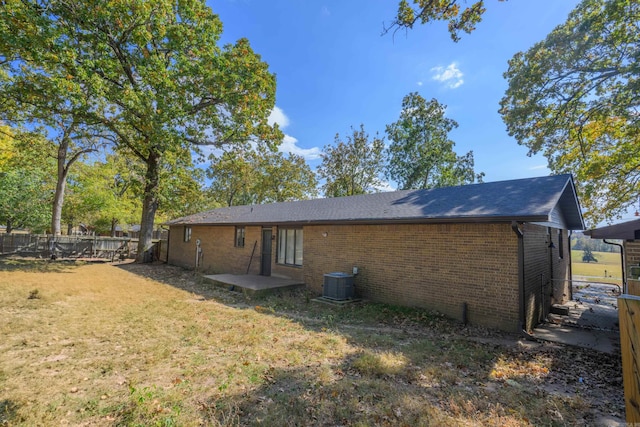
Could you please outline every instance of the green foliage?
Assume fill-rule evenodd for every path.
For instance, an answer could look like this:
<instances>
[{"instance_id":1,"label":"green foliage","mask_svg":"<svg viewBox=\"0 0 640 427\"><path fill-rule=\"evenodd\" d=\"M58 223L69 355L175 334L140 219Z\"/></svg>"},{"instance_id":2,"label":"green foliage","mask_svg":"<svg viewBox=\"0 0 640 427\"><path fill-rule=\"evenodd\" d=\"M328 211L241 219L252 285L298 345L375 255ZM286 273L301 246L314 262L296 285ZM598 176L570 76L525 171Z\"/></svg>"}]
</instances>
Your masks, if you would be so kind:
<instances>
[{"instance_id":1,"label":"green foliage","mask_svg":"<svg viewBox=\"0 0 640 427\"><path fill-rule=\"evenodd\" d=\"M51 217L50 205L53 191L55 185L51 179L54 172L54 166L50 158L42 157L42 149L47 147L47 142L37 133L22 132L17 130L3 127L3 145L6 151L4 155L4 161L0 163L0 223L7 227L6 231L11 232L12 228L28 228L33 232L40 233L45 232L49 225Z\"/></svg>"},{"instance_id":2,"label":"green foliage","mask_svg":"<svg viewBox=\"0 0 640 427\"><path fill-rule=\"evenodd\" d=\"M72 8L65 2L8 0L0 10L0 75L21 94L21 81L37 76L37 84L54 86L50 92L62 95L59 102L47 104L53 113L73 117L87 126L96 126L119 146L138 157L145 166L139 255L150 246L151 232L161 197L163 171L172 169L191 149L200 145L216 145L241 144L252 138L261 143L274 144L283 136L278 129L269 125L267 120L275 101L275 78L244 38L220 48L219 43L222 25L219 19L204 2L197 0L174 1L108 0L74 3Z\"/></svg>"},{"instance_id":3,"label":"green foliage","mask_svg":"<svg viewBox=\"0 0 640 427\"><path fill-rule=\"evenodd\" d=\"M142 182L141 172L143 168L140 161L132 157L111 154L106 156L105 161L97 161L91 164L80 163L70 178L67 201L64 206L63 213L63 218L67 224L72 225L82 223L94 226L98 234L113 234L116 225L124 226L138 222L141 210L140 198Z\"/></svg>"},{"instance_id":4,"label":"green foliage","mask_svg":"<svg viewBox=\"0 0 640 427\"><path fill-rule=\"evenodd\" d=\"M577 179L577 188L586 211L585 218L591 225L620 216L637 198L640 188L640 124L638 91L639 87L640 3L626 0L584 0L570 14L566 22L553 30L547 37L527 51L516 54L509 62L509 70L504 74L510 85L501 103L501 113L511 136L515 137L519 144L527 146L530 154L543 153L548 159L550 169L555 173L573 172Z\"/></svg>"},{"instance_id":5,"label":"green foliage","mask_svg":"<svg viewBox=\"0 0 640 427\"><path fill-rule=\"evenodd\" d=\"M211 163L206 173L212 181L209 191L214 200L223 205L227 206L292 201L306 199L317 196L317 182L314 174L302 156L291 153L287 156L280 152L275 152L260 146L256 149L248 148L240 148L225 152L218 156L212 154L209 158Z\"/></svg>"},{"instance_id":6,"label":"green foliage","mask_svg":"<svg viewBox=\"0 0 640 427\"><path fill-rule=\"evenodd\" d=\"M254 172L250 151L238 149L236 150L226 151L222 155L218 156L212 154L209 158L211 162L210 166L207 170L207 176L212 179L212 183L209 189L213 199L222 205L228 206L241 205L247 205L253 203L252 191Z\"/></svg>"},{"instance_id":7,"label":"green foliage","mask_svg":"<svg viewBox=\"0 0 640 427\"><path fill-rule=\"evenodd\" d=\"M57 160L55 192L50 207L52 211L50 233L57 235L61 232L61 218L67 180L70 169L83 155L97 150L104 142L96 121L83 119L86 112L86 100L94 96L89 85L73 85L73 75L67 70L56 69L56 61L42 62L50 51L56 51L56 47L43 51L39 49L48 49L37 43L54 43L59 34L51 28L45 29L44 18L35 23L28 21L45 12L37 7L45 4L19 5L13 2L7 2L3 7L0 17L8 13L12 19L0 28L0 64L0 103L3 107L0 111L0 119L15 126L38 127L49 143L49 147L41 153L41 158L50 155ZM25 46L30 52L24 52Z\"/></svg>"},{"instance_id":8,"label":"green foliage","mask_svg":"<svg viewBox=\"0 0 640 427\"><path fill-rule=\"evenodd\" d=\"M168 427L180 425L177 421L182 410L180 402L167 402L162 389L154 385L150 387L136 388L129 385L130 399L130 403L124 413L132 425L144 425L160 427Z\"/></svg>"},{"instance_id":9,"label":"green foliage","mask_svg":"<svg viewBox=\"0 0 640 427\"><path fill-rule=\"evenodd\" d=\"M463 156L459 156L452 150L455 144L448 136L449 132L458 126L457 122L445 117L446 107L434 99L428 102L415 91L404 97L399 121L385 127L390 144L387 151L389 160L387 176L399 183L400 189L420 189L469 184L476 181L481 182L484 173L475 174L473 152L469 152Z\"/></svg>"},{"instance_id":10,"label":"green foliage","mask_svg":"<svg viewBox=\"0 0 640 427\"><path fill-rule=\"evenodd\" d=\"M587 246L583 250L582 262L587 262L585 263L594 262L598 262L598 261L593 254L591 248Z\"/></svg>"},{"instance_id":11,"label":"green foliage","mask_svg":"<svg viewBox=\"0 0 640 427\"><path fill-rule=\"evenodd\" d=\"M51 213L49 208L51 193L47 191L47 175L32 168L17 168L6 172L0 172L0 223L6 224L6 231L10 233L13 228L27 228L36 233L43 233L48 227Z\"/></svg>"},{"instance_id":12,"label":"green foliage","mask_svg":"<svg viewBox=\"0 0 640 427\"><path fill-rule=\"evenodd\" d=\"M322 188L326 197L339 197L370 193L378 191L377 187L382 185L380 178L384 163L383 151L384 147L383 140L376 135L371 141L362 124L359 131L351 127L352 134L346 137L345 141L341 140L339 134L335 134L335 145L326 145L323 149L322 162L318 169L318 176L326 180Z\"/></svg>"},{"instance_id":13,"label":"green foliage","mask_svg":"<svg viewBox=\"0 0 640 427\"><path fill-rule=\"evenodd\" d=\"M307 199L317 197L317 183L316 176L302 156L291 153L285 154L281 152L272 152L262 149L258 166L258 188L256 192L258 196L258 203L284 202Z\"/></svg>"},{"instance_id":14,"label":"green foliage","mask_svg":"<svg viewBox=\"0 0 640 427\"><path fill-rule=\"evenodd\" d=\"M572 250L582 250L588 247L592 250L596 252L612 252L619 253L620 251L619 247L617 246L605 243L602 239L593 239L581 233L574 232L571 237L571 246ZM619 240L609 240L612 242L621 244L623 242Z\"/></svg>"},{"instance_id":15,"label":"green foliage","mask_svg":"<svg viewBox=\"0 0 640 427\"><path fill-rule=\"evenodd\" d=\"M190 152L186 149L180 157L172 157L170 162L166 162L160 174L158 215L161 220L167 220L178 217L193 214L211 208L212 204L204 190L204 180L205 172L201 169L195 166Z\"/></svg>"},{"instance_id":16,"label":"green foliage","mask_svg":"<svg viewBox=\"0 0 640 427\"><path fill-rule=\"evenodd\" d=\"M432 0L411 0L412 5L408 0L401 0L398 5L398 11L396 16L389 27L384 27L383 35L392 30L395 32L401 28L407 30L412 29L416 23L425 24L435 21L446 21L448 24L448 30L453 41L455 42L459 41L461 32L470 33L475 30L476 24L480 22L485 11L484 4L482 0L476 2L467 7L460 6L463 2L459 0L436 1Z\"/></svg>"}]
</instances>

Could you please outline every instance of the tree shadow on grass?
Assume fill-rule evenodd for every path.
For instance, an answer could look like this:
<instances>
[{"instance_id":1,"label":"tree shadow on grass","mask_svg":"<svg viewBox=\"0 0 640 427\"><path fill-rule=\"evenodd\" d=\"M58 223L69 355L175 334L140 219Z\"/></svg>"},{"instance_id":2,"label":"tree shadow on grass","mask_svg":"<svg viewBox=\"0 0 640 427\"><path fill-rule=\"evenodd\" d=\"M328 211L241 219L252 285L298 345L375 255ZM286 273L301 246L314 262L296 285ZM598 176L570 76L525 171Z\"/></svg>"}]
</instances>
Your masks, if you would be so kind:
<instances>
[{"instance_id":1,"label":"tree shadow on grass","mask_svg":"<svg viewBox=\"0 0 640 427\"><path fill-rule=\"evenodd\" d=\"M201 273L176 266L169 265L161 262L156 262L152 263L118 263L113 265L124 270L136 275L159 282L195 295L200 299L209 300L214 300L223 304L233 306L244 305L246 299L243 294L236 292L231 292L218 287L213 286L204 279Z\"/></svg>"},{"instance_id":2,"label":"tree shadow on grass","mask_svg":"<svg viewBox=\"0 0 640 427\"><path fill-rule=\"evenodd\" d=\"M87 263L83 261L67 260L30 259L26 258L4 257L0 257L0 271L6 271L10 272L15 271L34 273L45 273L49 272L66 273Z\"/></svg>"},{"instance_id":3,"label":"tree shadow on grass","mask_svg":"<svg viewBox=\"0 0 640 427\"><path fill-rule=\"evenodd\" d=\"M575 381L576 392L571 395L546 390L544 378L536 380L531 370L537 365L540 352L534 351L521 353L498 346L447 340L431 343L419 342L386 352L380 349L364 348L336 363L315 363L304 366L297 364L287 368L267 368L260 373L257 387L241 394L227 395L222 384L209 397L202 400L199 405L204 422L213 425L280 425L287 426L310 425L373 425L386 426L443 425L591 425L596 424L602 414L615 413L620 417L622 405L610 396L604 396L601 402L593 402L590 388L599 386ZM576 372L570 370L570 359L577 354L570 351L565 355L553 354L549 370L563 371L564 376L555 381L565 381ZM494 378L497 359L515 359L514 364L523 368L520 374L506 373L508 380ZM246 362L235 375L256 375L250 362Z\"/></svg>"},{"instance_id":4,"label":"tree shadow on grass","mask_svg":"<svg viewBox=\"0 0 640 427\"><path fill-rule=\"evenodd\" d=\"M15 420L17 413L18 408L17 404L10 400L4 399L0 401L0 425L4 426L5 425L10 425L11 422Z\"/></svg>"},{"instance_id":5,"label":"tree shadow on grass","mask_svg":"<svg viewBox=\"0 0 640 427\"><path fill-rule=\"evenodd\" d=\"M194 271L166 265L126 264L119 267L133 273L235 308L253 308L263 314L287 318L312 332L339 334L357 351L341 361L321 365L293 363L287 368L277 367L264 370L248 362L239 369L259 384L256 388L241 395L226 395L223 384L218 384L219 392L200 402L202 416L213 424L228 425L445 425L476 422L490 424L594 424L600 415L610 413L618 417L625 411L620 381L620 362L616 356L595 354L587 350L550 344L521 342L518 336L460 324L424 310L370 303L336 307L310 302L308 292L296 291L281 295L250 299L239 293L216 288L208 284Z\"/></svg>"}]
</instances>

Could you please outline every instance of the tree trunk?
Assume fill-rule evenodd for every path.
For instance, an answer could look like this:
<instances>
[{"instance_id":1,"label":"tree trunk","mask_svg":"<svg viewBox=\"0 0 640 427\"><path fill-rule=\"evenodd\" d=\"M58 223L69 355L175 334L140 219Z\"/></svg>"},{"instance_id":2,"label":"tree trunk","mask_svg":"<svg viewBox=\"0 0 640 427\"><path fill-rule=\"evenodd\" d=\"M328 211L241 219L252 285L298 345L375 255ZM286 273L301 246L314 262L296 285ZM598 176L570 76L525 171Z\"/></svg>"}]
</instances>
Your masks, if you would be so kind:
<instances>
[{"instance_id":1,"label":"tree trunk","mask_svg":"<svg viewBox=\"0 0 640 427\"><path fill-rule=\"evenodd\" d=\"M73 231L73 223L71 219L67 224L67 235L71 235Z\"/></svg>"},{"instance_id":2,"label":"tree trunk","mask_svg":"<svg viewBox=\"0 0 640 427\"><path fill-rule=\"evenodd\" d=\"M6 222L6 234L10 234L12 232L13 228L13 222L11 219L7 219Z\"/></svg>"},{"instance_id":3,"label":"tree trunk","mask_svg":"<svg viewBox=\"0 0 640 427\"><path fill-rule=\"evenodd\" d=\"M62 208L64 199L64 195L66 186L66 172L61 176L59 172L58 176L58 180L56 184L56 188L54 196L52 218L51 230L53 235L61 235L61 224Z\"/></svg>"},{"instance_id":4,"label":"tree trunk","mask_svg":"<svg viewBox=\"0 0 640 427\"><path fill-rule=\"evenodd\" d=\"M53 203L52 214L51 231L54 236L61 235L61 220L65 189L68 170L66 163L67 152L69 145L69 139L63 136L58 147L57 160L57 180Z\"/></svg>"},{"instance_id":5,"label":"tree trunk","mask_svg":"<svg viewBox=\"0 0 640 427\"><path fill-rule=\"evenodd\" d=\"M147 170L145 176L145 185L142 212L142 218L140 226L140 231L136 261L140 263L143 262L151 262L153 258L148 255L144 256L146 252L152 250L152 237L154 225L155 214L158 207L158 191L160 160L160 156L156 153L150 153L146 161Z\"/></svg>"},{"instance_id":6,"label":"tree trunk","mask_svg":"<svg viewBox=\"0 0 640 427\"><path fill-rule=\"evenodd\" d=\"M111 223L111 237L116 237L116 228L117 220L116 218L112 218Z\"/></svg>"}]
</instances>

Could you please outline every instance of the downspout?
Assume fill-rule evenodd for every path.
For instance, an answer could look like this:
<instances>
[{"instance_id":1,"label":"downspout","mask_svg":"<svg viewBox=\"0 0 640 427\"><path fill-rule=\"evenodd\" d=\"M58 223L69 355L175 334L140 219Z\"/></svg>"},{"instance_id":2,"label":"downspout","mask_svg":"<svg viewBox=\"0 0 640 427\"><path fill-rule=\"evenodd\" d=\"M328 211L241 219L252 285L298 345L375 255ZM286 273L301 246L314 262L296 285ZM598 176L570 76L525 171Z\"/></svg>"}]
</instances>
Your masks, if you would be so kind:
<instances>
[{"instance_id":1,"label":"downspout","mask_svg":"<svg viewBox=\"0 0 640 427\"><path fill-rule=\"evenodd\" d=\"M624 249L623 245L616 243L607 241L606 239L603 239L603 242L610 245L618 246L620 249L621 260L622 276L622 293L625 294L627 293L628 289L627 289L626 270L625 262Z\"/></svg>"},{"instance_id":2,"label":"downspout","mask_svg":"<svg viewBox=\"0 0 640 427\"><path fill-rule=\"evenodd\" d=\"M573 300L573 288L572 284L573 282L572 259L572 249L571 244L572 230L568 230L568 240L567 244L568 252L568 258L569 282L570 286L568 287L569 289L569 301Z\"/></svg>"},{"instance_id":3,"label":"downspout","mask_svg":"<svg viewBox=\"0 0 640 427\"><path fill-rule=\"evenodd\" d=\"M553 294L554 280L554 261L553 250L555 246L553 243L553 237L552 228L548 226L549 246L549 278L548 285L552 294ZM545 313L545 308L546 294L550 294L545 285L541 289L541 299L540 303L541 309L539 315L543 316L543 321L549 313ZM539 317L538 322L542 321ZM557 245L560 246L560 241Z\"/></svg>"},{"instance_id":4,"label":"downspout","mask_svg":"<svg viewBox=\"0 0 640 427\"><path fill-rule=\"evenodd\" d=\"M524 287L525 283L524 262L524 241L523 239L524 235L523 231L519 228L519 224L515 221L512 221L511 225L512 229L518 238L518 279L519 301L519 329L521 334L528 339L535 340L533 336L526 331L525 324L526 323L525 316L525 292Z\"/></svg>"}]
</instances>

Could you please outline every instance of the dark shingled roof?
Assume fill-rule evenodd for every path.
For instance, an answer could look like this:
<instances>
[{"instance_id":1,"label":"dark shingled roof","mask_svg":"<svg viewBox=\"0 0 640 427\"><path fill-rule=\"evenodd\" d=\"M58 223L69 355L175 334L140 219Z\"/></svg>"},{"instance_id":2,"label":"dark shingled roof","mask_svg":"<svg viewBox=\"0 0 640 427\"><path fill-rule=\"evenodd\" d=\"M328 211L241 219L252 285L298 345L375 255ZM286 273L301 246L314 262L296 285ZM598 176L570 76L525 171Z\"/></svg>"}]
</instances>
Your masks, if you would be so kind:
<instances>
[{"instance_id":1,"label":"dark shingled roof","mask_svg":"<svg viewBox=\"0 0 640 427\"><path fill-rule=\"evenodd\" d=\"M634 240L640 240L640 219L626 222L585 231L584 234L589 236L594 239L611 239Z\"/></svg>"},{"instance_id":2,"label":"dark shingled roof","mask_svg":"<svg viewBox=\"0 0 640 427\"><path fill-rule=\"evenodd\" d=\"M448 222L486 222L509 221L540 222L558 225L568 229L583 230L584 226L571 174L550 176L423 190L409 190L353 196L247 206L236 206L216 209L172 220L166 225L258 224L262 225L332 223L387 223L400 222L411 223Z\"/></svg>"}]
</instances>

